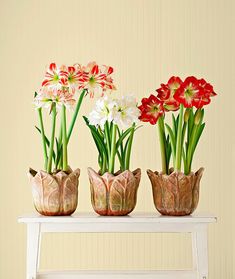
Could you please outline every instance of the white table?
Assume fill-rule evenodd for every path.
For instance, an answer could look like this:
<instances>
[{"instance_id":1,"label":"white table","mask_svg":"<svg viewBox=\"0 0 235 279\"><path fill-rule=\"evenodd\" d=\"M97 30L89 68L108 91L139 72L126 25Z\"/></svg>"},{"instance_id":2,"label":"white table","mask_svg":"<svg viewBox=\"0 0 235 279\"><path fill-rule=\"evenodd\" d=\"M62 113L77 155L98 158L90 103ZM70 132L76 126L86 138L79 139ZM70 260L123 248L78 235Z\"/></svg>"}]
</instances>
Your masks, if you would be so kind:
<instances>
[{"instance_id":1,"label":"white table","mask_svg":"<svg viewBox=\"0 0 235 279\"><path fill-rule=\"evenodd\" d=\"M216 222L216 217L212 215L197 215L181 217L174 217L160 216L156 213L142 214L132 214L128 216L121 217L105 217L89 213L77 214L71 216L61 217L49 217L37 215L32 215L19 217L18 222L27 224L27 279L141 279L208 279L208 261L207 232L208 224ZM130 232L134 233L139 232L170 232L183 233L187 232L192 234L193 269L189 271L187 270L171 271L68 271L38 272L41 240L42 233L49 232Z\"/></svg>"}]
</instances>

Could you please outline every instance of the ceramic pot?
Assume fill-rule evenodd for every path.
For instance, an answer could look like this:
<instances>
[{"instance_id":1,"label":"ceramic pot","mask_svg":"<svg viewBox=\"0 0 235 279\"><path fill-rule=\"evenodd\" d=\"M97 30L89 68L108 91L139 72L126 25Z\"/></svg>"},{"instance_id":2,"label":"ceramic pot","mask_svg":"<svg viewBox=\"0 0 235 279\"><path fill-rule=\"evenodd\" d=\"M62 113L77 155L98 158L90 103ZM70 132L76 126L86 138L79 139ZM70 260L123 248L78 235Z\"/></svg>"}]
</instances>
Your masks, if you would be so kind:
<instances>
[{"instance_id":1,"label":"ceramic pot","mask_svg":"<svg viewBox=\"0 0 235 279\"><path fill-rule=\"evenodd\" d=\"M79 168L74 171L70 169L66 172L60 171L50 174L44 171L39 171L37 172L31 169L28 174L32 188L32 192L34 205L36 209L40 214L48 216L58 216L71 215L75 211L77 207L78 197L78 181L80 173Z\"/></svg>"},{"instance_id":2,"label":"ceramic pot","mask_svg":"<svg viewBox=\"0 0 235 279\"><path fill-rule=\"evenodd\" d=\"M122 171L124 172L119 172L114 175L107 172L105 174L101 175L96 172L91 168L88 168L88 174L90 182L91 196L91 200L93 208L98 215L119 216L126 215L133 211L135 207L137 199L137 192L141 176L141 170L137 169L132 172L128 170Z\"/></svg>"},{"instance_id":3,"label":"ceramic pot","mask_svg":"<svg viewBox=\"0 0 235 279\"><path fill-rule=\"evenodd\" d=\"M146 170L152 185L153 194L153 198L156 209L163 215L178 216L190 215L196 208L198 204L199 198L199 190L200 182L204 169L205 168L200 168L196 173L191 172L188 176L181 172L174 172L172 169L170 174L168 175L157 172L158 171L154 172L150 170Z\"/></svg>"}]
</instances>

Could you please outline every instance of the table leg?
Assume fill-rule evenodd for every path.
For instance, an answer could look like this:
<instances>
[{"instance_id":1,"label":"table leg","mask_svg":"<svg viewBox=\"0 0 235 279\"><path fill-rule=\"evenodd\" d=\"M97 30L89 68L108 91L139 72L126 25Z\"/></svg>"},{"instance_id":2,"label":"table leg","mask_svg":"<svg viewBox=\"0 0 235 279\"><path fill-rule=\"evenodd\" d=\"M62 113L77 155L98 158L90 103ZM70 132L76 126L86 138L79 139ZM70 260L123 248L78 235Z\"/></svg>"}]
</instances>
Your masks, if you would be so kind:
<instances>
[{"instance_id":1,"label":"table leg","mask_svg":"<svg viewBox=\"0 0 235 279\"><path fill-rule=\"evenodd\" d=\"M204 225L197 228L195 232L192 233L192 242L193 262L193 266L194 270L197 270L198 275L198 279L208 279L208 252L207 233L207 227L208 226Z\"/></svg>"},{"instance_id":2,"label":"table leg","mask_svg":"<svg viewBox=\"0 0 235 279\"><path fill-rule=\"evenodd\" d=\"M40 235L40 224L38 223L30 223L32 224L28 224L27 229L27 279L36 279L37 270L39 259L39 255Z\"/></svg>"}]
</instances>

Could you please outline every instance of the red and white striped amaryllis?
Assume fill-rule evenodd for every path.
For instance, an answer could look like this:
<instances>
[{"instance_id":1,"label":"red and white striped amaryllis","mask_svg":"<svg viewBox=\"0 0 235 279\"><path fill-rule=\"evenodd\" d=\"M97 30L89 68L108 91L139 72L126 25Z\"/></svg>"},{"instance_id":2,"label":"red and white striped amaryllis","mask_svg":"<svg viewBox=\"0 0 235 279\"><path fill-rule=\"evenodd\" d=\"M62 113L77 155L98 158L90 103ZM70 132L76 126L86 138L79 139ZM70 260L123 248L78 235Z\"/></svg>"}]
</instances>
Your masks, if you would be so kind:
<instances>
[{"instance_id":1,"label":"red and white striped amaryllis","mask_svg":"<svg viewBox=\"0 0 235 279\"><path fill-rule=\"evenodd\" d=\"M76 103L76 101L74 98L74 94L71 94L67 88L66 87L62 89L58 89L47 87L42 87L36 95L34 99L34 103L36 107L36 108L45 107L43 108L48 108L50 109L53 103L57 105L55 106L60 109L64 104L69 109L73 108Z\"/></svg>"},{"instance_id":2,"label":"red and white striped amaryllis","mask_svg":"<svg viewBox=\"0 0 235 279\"><path fill-rule=\"evenodd\" d=\"M79 64L74 64L73 66L69 66L63 65L59 66L55 63L51 63L48 68L46 72L45 77L42 83L42 87L35 98L35 102L36 107L50 107L51 102L55 102L60 108L60 104L63 103L71 108L71 104L74 104L74 96L76 92L80 93L85 90L92 97L97 93L102 96L107 91L116 89L113 83L113 80L111 76L113 72L113 68L108 66L98 66L96 62L91 62L86 66L82 66Z\"/></svg>"},{"instance_id":3,"label":"red and white striped amaryllis","mask_svg":"<svg viewBox=\"0 0 235 279\"><path fill-rule=\"evenodd\" d=\"M105 91L110 90L114 90L116 89L113 83L113 81L110 75L113 73L113 68L108 66L102 65L104 66L98 66L96 62L91 62L86 66L82 67L82 73L81 77L79 81L79 89L86 90L90 95L92 98L96 94L103 96Z\"/></svg>"},{"instance_id":4,"label":"red and white striped amaryllis","mask_svg":"<svg viewBox=\"0 0 235 279\"><path fill-rule=\"evenodd\" d=\"M60 66L57 66L56 63L51 63L49 66L49 67L45 74L45 78L42 83L42 86L45 87L49 87L56 88L60 89L62 86L66 86L67 80L65 67L64 65Z\"/></svg>"},{"instance_id":5,"label":"red and white striped amaryllis","mask_svg":"<svg viewBox=\"0 0 235 279\"><path fill-rule=\"evenodd\" d=\"M79 64L75 64L72 66L61 65L61 66L56 65L56 63L51 63L45 75L45 78L42 83L42 87L47 87L55 89L63 90L63 88L66 88L66 90L71 90L73 94L77 90L78 90L79 85L82 74L81 66Z\"/></svg>"},{"instance_id":6,"label":"red and white striped amaryllis","mask_svg":"<svg viewBox=\"0 0 235 279\"><path fill-rule=\"evenodd\" d=\"M67 66L69 67L64 66L63 71L63 76L67 77L66 78L66 87L67 87L74 93L79 89L79 85L81 81L82 77L82 72L81 65L79 64L75 64L72 66Z\"/></svg>"}]
</instances>

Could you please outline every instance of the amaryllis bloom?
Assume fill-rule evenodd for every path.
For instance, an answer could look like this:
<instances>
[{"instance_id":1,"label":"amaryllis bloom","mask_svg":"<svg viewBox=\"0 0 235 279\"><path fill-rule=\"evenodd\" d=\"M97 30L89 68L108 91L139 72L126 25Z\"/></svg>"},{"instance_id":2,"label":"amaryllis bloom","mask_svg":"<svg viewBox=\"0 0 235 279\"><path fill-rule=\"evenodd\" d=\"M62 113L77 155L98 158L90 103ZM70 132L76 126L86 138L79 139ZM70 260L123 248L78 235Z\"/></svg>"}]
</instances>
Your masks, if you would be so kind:
<instances>
[{"instance_id":1,"label":"amaryllis bloom","mask_svg":"<svg viewBox=\"0 0 235 279\"><path fill-rule=\"evenodd\" d=\"M117 105L116 101L107 96L104 97L100 98L96 101L96 102L94 110L90 112L89 117L88 115L88 120L90 124L96 126L96 127L100 126L102 130L107 120L110 123L113 119L113 108Z\"/></svg>"},{"instance_id":2,"label":"amaryllis bloom","mask_svg":"<svg viewBox=\"0 0 235 279\"><path fill-rule=\"evenodd\" d=\"M124 96L120 99L116 99L116 104L113 109L113 121L121 130L125 130L129 128L134 124L137 124L139 121L140 111L137 106L137 102L135 98L132 96Z\"/></svg>"},{"instance_id":3,"label":"amaryllis bloom","mask_svg":"<svg viewBox=\"0 0 235 279\"><path fill-rule=\"evenodd\" d=\"M101 67L101 71L106 75L105 80L104 92L105 91L109 91L116 90L116 88L114 84L113 85L113 80L111 76L111 75L113 72L113 68L109 66L104 65L102 66Z\"/></svg>"},{"instance_id":4,"label":"amaryllis bloom","mask_svg":"<svg viewBox=\"0 0 235 279\"><path fill-rule=\"evenodd\" d=\"M51 106L54 102L56 104L57 108L61 108L63 104L64 105L68 108L73 108L76 102L75 98L74 100L74 95L69 93L69 92L65 87L63 90L50 88L46 87L42 87L37 94L34 99L34 103L37 109L38 108L42 107L47 108L51 108Z\"/></svg>"},{"instance_id":5,"label":"amaryllis bloom","mask_svg":"<svg viewBox=\"0 0 235 279\"><path fill-rule=\"evenodd\" d=\"M90 124L99 127L103 130L106 122L112 122L118 126L120 130L125 130L132 126L133 124L137 124L139 121L140 112L137 106L137 103L134 97L130 96L124 96L120 99L113 99L107 96L98 99L95 105L95 109L89 114L88 120Z\"/></svg>"},{"instance_id":6,"label":"amaryllis bloom","mask_svg":"<svg viewBox=\"0 0 235 279\"><path fill-rule=\"evenodd\" d=\"M216 96L217 94L215 93L212 85L208 83L203 79L199 79L198 82L199 89L199 93L198 96L196 96L193 102L195 107L197 108L201 108L205 105L209 104L211 101L210 97Z\"/></svg>"},{"instance_id":7,"label":"amaryllis bloom","mask_svg":"<svg viewBox=\"0 0 235 279\"><path fill-rule=\"evenodd\" d=\"M61 86L66 86L67 82L66 72L65 69L67 67L63 66L58 67L55 63L51 63L49 66L49 68L46 73L45 76L45 78L42 83L42 86L44 86L56 88L61 88Z\"/></svg>"},{"instance_id":8,"label":"amaryllis bloom","mask_svg":"<svg viewBox=\"0 0 235 279\"><path fill-rule=\"evenodd\" d=\"M79 89L85 89L89 92L91 97L92 97L97 93L102 96L107 89L113 90L116 88L114 87L112 78L109 76L111 75L113 71L113 67L104 66L100 67L95 63L97 62L92 62L87 65L87 66L82 68L82 77L80 78L80 82Z\"/></svg>"},{"instance_id":9,"label":"amaryllis bloom","mask_svg":"<svg viewBox=\"0 0 235 279\"><path fill-rule=\"evenodd\" d=\"M66 83L69 89L71 89L72 93L75 93L76 89L77 91L83 74L82 73L81 65L79 64L74 64L73 66L69 66L65 69L63 73L66 77L67 80Z\"/></svg>"},{"instance_id":10,"label":"amaryllis bloom","mask_svg":"<svg viewBox=\"0 0 235 279\"><path fill-rule=\"evenodd\" d=\"M175 91L179 88L182 83L182 80L178 77L172 76L168 81L168 83L166 84L161 84L161 87L155 91L157 91L157 96L163 103L164 109L167 111L175 111L179 109L179 103L174 97Z\"/></svg>"},{"instance_id":11,"label":"amaryllis bloom","mask_svg":"<svg viewBox=\"0 0 235 279\"><path fill-rule=\"evenodd\" d=\"M163 115L164 115L164 111L163 102L159 100L156 96L152 95L150 95L149 98L143 98L141 102L143 103L139 106L141 113L139 119L144 122L148 122L153 125L155 125L160 117Z\"/></svg>"},{"instance_id":12,"label":"amaryllis bloom","mask_svg":"<svg viewBox=\"0 0 235 279\"><path fill-rule=\"evenodd\" d=\"M176 91L174 95L174 97L179 103L184 105L184 107L189 108L193 107L195 104L195 99L196 101L199 96L200 92L199 86L199 82L197 78L193 76L189 76L191 77L187 77L183 83L181 85Z\"/></svg>"},{"instance_id":13,"label":"amaryllis bloom","mask_svg":"<svg viewBox=\"0 0 235 279\"><path fill-rule=\"evenodd\" d=\"M213 86L209 83L208 83L202 78L203 79L199 79L199 85L201 92L202 90L204 91L204 95L207 95L211 97L218 95L214 92Z\"/></svg>"},{"instance_id":14,"label":"amaryllis bloom","mask_svg":"<svg viewBox=\"0 0 235 279\"><path fill-rule=\"evenodd\" d=\"M196 77L190 76L192 77L187 77L183 83L181 84L180 88L176 90L174 97L178 102L184 105L184 107L189 108L193 107L193 106L197 108L201 108L205 105L209 104L211 100L210 101L210 97L212 97L216 95L214 91L212 86L203 79L197 79Z\"/></svg>"}]
</instances>

